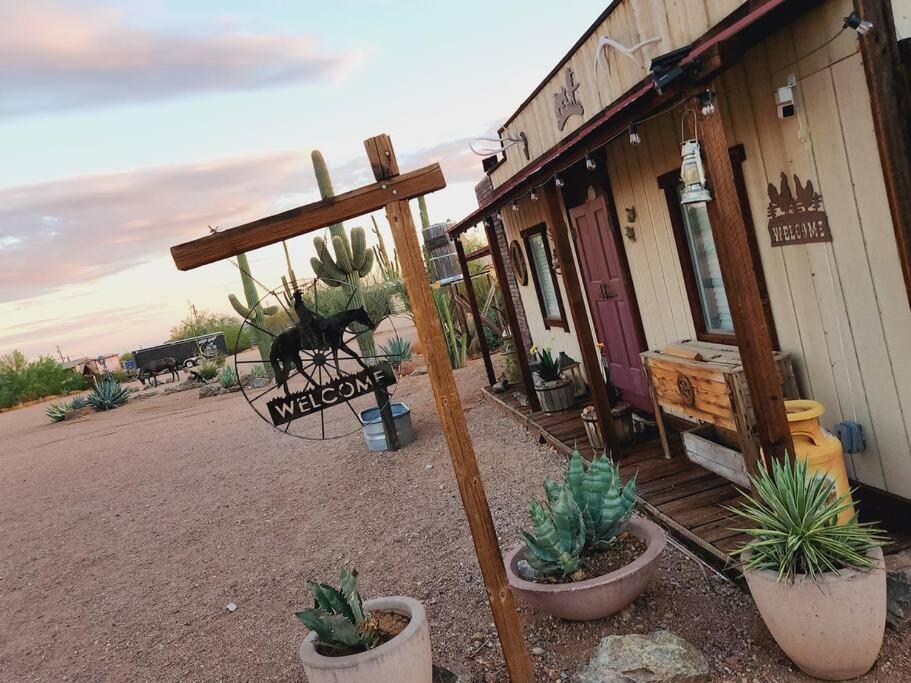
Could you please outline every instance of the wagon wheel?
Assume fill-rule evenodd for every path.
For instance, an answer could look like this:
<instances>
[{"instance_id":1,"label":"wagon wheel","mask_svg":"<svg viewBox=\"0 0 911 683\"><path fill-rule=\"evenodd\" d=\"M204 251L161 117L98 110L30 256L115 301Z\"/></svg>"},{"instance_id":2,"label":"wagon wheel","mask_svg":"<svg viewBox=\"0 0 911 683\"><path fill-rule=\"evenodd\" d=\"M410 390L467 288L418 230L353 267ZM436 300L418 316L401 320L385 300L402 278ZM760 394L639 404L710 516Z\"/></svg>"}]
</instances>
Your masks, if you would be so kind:
<instances>
[{"instance_id":1,"label":"wagon wheel","mask_svg":"<svg viewBox=\"0 0 911 683\"><path fill-rule=\"evenodd\" d=\"M397 336L394 322L387 309L381 320L373 320L373 329L354 323L346 326L341 333L337 352L322 340L303 336L313 348L301 348L296 354L299 365L292 363L287 375L288 393L276 381L269 360L261 358L257 345L258 340L264 341L263 348L267 353L282 332L298 334L293 300L289 299L290 292L284 288L276 288L266 293L244 319L237 338L248 332L254 342L251 350L235 353L235 367L243 396L259 417L283 433L306 440L324 440L348 436L366 425L381 421L379 408L385 408L394 393L398 377L397 358L385 352L374 338L375 331L382 327L381 335L391 338ZM297 282L305 306L324 318L357 308L356 301L364 297L363 291L345 282L331 288L318 279ZM349 387L364 391L364 371L385 372L392 382L379 396L372 391L347 397ZM275 402L313 412L276 426L269 404ZM263 319L257 310L272 313ZM332 397L331 401L323 402L323 397Z\"/></svg>"}]
</instances>

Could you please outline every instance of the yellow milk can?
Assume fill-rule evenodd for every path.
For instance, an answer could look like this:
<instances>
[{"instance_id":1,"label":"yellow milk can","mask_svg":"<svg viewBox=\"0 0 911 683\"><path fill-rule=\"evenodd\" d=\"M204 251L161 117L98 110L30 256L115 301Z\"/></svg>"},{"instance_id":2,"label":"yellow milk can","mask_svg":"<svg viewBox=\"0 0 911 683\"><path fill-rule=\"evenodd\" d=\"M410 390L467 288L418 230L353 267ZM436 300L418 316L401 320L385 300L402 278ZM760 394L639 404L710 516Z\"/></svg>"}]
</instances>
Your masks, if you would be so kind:
<instances>
[{"instance_id":1,"label":"yellow milk can","mask_svg":"<svg viewBox=\"0 0 911 683\"><path fill-rule=\"evenodd\" d=\"M806 461L808 475L820 473L834 482L836 495L840 497L846 494L850 497L850 489L843 454L841 440L821 427L818 420L825 410L822 403L811 400L786 400L784 402L795 451L795 457ZM853 506L842 511L839 516L839 523L846 523L854 515Z\"/></svg>"}]
</instances>

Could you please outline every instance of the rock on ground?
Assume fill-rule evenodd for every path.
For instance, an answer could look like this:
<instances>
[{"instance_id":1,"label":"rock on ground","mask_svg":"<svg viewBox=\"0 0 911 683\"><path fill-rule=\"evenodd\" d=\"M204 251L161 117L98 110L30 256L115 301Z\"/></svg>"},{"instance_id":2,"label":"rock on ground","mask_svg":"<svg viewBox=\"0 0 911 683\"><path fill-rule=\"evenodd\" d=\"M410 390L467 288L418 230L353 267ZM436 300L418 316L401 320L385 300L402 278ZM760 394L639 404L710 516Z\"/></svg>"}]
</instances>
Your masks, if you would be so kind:
<instances>
[{"instance_id":1,"label":"rock on ground","mask_svg":"<svg viewBox=\"0 0 911 683\"><path fill-rule=\"evenodd\" d=\"M911 549L900 553L886 557L887 579L887 624L897 630L907 627L911 622Z\"/></svg>"},{"instance_id":2,"label":"rock on ground","mask_svg":"<svg viewBox=\"0 0 911 683\"><path fill-rule=\"evenodd\" d=\"M590 662L576 679L580 683L606 683L687 682L708 680L709 668L704 655L687 641L664 629L660 629L649 635L637 634L608 636L602 639Z\"/></svg>"}]
</instances>

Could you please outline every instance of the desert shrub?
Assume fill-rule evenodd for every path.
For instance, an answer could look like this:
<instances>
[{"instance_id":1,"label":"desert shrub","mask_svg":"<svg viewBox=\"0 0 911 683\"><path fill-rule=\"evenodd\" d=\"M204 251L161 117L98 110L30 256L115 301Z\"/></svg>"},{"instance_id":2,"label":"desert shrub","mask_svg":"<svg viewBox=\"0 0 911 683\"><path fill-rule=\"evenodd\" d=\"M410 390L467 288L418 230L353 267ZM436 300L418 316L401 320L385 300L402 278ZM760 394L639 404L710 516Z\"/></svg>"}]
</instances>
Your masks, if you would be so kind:
<instances>
[{"instance_id":1,"label":"desert shrub","mask_svg":"<svg viewBox=\"0 0 911 683\"><path fill-rule=\"evenodd\" d=\"M0 357L0 407L5 408L27 401L39 399L49 396L69 393L87 388L88 384L82 376L67 369L51 357L44 356L29 362L22 353L17 350Z\"/></svg>"},{"instance_id":2,"label":"desert shrub","mask_svg":"<svg viewBox=\"0 0 911 683\"><path fill-rule=\"evenodd\" d=\"M242 321L235 316L204 311L200 311L195 314L189 314L177 325L171 329L170 337L172 341L200 336L221 331L224 335L229 354L250 349L252 344L249 326L242 327Z\"/></svg>"},{"instance_id":3,"label":"desert shrub","mask_svg":"<svg viewBox=\"0 0 911 683\"><path fill-rule=\"evenodd\" d=\"M197 371L204 380L209 380L215 377L219 371L218 366L213 362L208 361L199 366Z\"/></svg>"}]
</instances>

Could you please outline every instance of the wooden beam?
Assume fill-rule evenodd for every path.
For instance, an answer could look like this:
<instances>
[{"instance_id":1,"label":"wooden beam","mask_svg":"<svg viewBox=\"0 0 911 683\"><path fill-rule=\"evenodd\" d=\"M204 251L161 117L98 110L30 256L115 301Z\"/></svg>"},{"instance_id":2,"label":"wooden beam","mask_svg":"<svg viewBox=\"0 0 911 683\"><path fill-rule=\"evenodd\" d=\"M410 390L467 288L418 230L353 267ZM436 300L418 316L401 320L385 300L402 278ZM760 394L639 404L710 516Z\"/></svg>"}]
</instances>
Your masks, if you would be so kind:
<instances>
[{"instance_id":1,"label":"wooden beam","mask_svg":"<svg viewBox=\"0 0 911 683\"><path fill-rule=\"evenodd\" d=\"M434 304L411 211L407 201L395 200L386 204L386 213L399 257L403 277L413 310L415 326L426 353L429 374L443 431L447 441L464 508L469 525L510 679L515 683L533 683L534 675L513 596L508 584L503 559L458 392ZM386 183L397 177L399 169L390 138L385 134L365 140L365 147L377 180Z\"/></svg>"},{"instance_id":2,"label":"wooden beam","mask_svg":"<svg viewBox=\"0 0 911 683\"><path fill-rule=\"evenodd\" d=\"M752 267L748 233L735 182L726 135L721 114L717 113L703 117L699 127L708 173L712 179L712 200L707 203L711 227L743 367L756 417L758 436L766 458L784 459L787 453L793 455L793 446L783 401L782 385L774 358L771 334L767 324L756 277ZM758 465L756 458L744 453L749 471L755 473Z\"/></svg>"},{"instance_id":3,"label":"wooden beam","mask_svg":"<svg viewBox=\"0 0 911 683\"><path fill-rule=\"evenodd\" d=\"M476 337L482 354L489 385L493 385L496 381L489 348L486 341L483 324L471 275L461 239L457 237L454 241L455 248L465 286L466 294L475 328Z\"/></svg>"},{"instance_id":4,"label":"wooden beam","mask_svg":"<svg viewBox=\"0 0 911 683\"><path fill-rule=\"evenodd\" d=\"M439 165L435 163L426 167L325 199L172 247L171 253L178 270L188 270L234 256L244 252L304 234L381 209L389 202L395 200L406 200L445 188L446 183Z\"/></svg>"},{"instance_id":5,"label":"wooden beam","mask_svg":"<svg viewBox=\"0 0 911 683\"><path fill-rule=\"evenodd\" d=\"M858 39L869 93L872 115L887 197L909 304L911 306L911 126L908 121L908 114L911 110L911 67L904 65L897 38L891 0L854 0L855 12L863 19L873 23L873 31Z\"/></svg>"},{"instance_id":6,"label":"wooden beam","mask_svg":"<svg viewBox=\"0 0 911 683\"><path fill-rule=\"evenodd\" d=\"M536 392L528 358L526 341L523 337L516 310L509 289L508 275L498 243L495 229L491 219L487 217L484 221L485 230L497 279L501 289L509 327L512 335L518 363L522 377L529 405L533 413L541 410L540 402Z\"/></svg>"},{"instance_id":7,"label":"wooden beam","mask_svg":"<svg viewBox=\"0 0 911 683\"><path fill-rule=\"evenodd\" d=\"M569 304L570 312L582 357L582 361L591 389L593 402L605 443L612 458L616 460L620 458L620 445L614 428L606 383L604 379L600 353L592 332L583 292L579 281L576 264L571 245L563 204L553 183L546 183L539 189L544 217L550 228L550 234L560 268L564 291Z\"/></svg>"}]
</instances>

